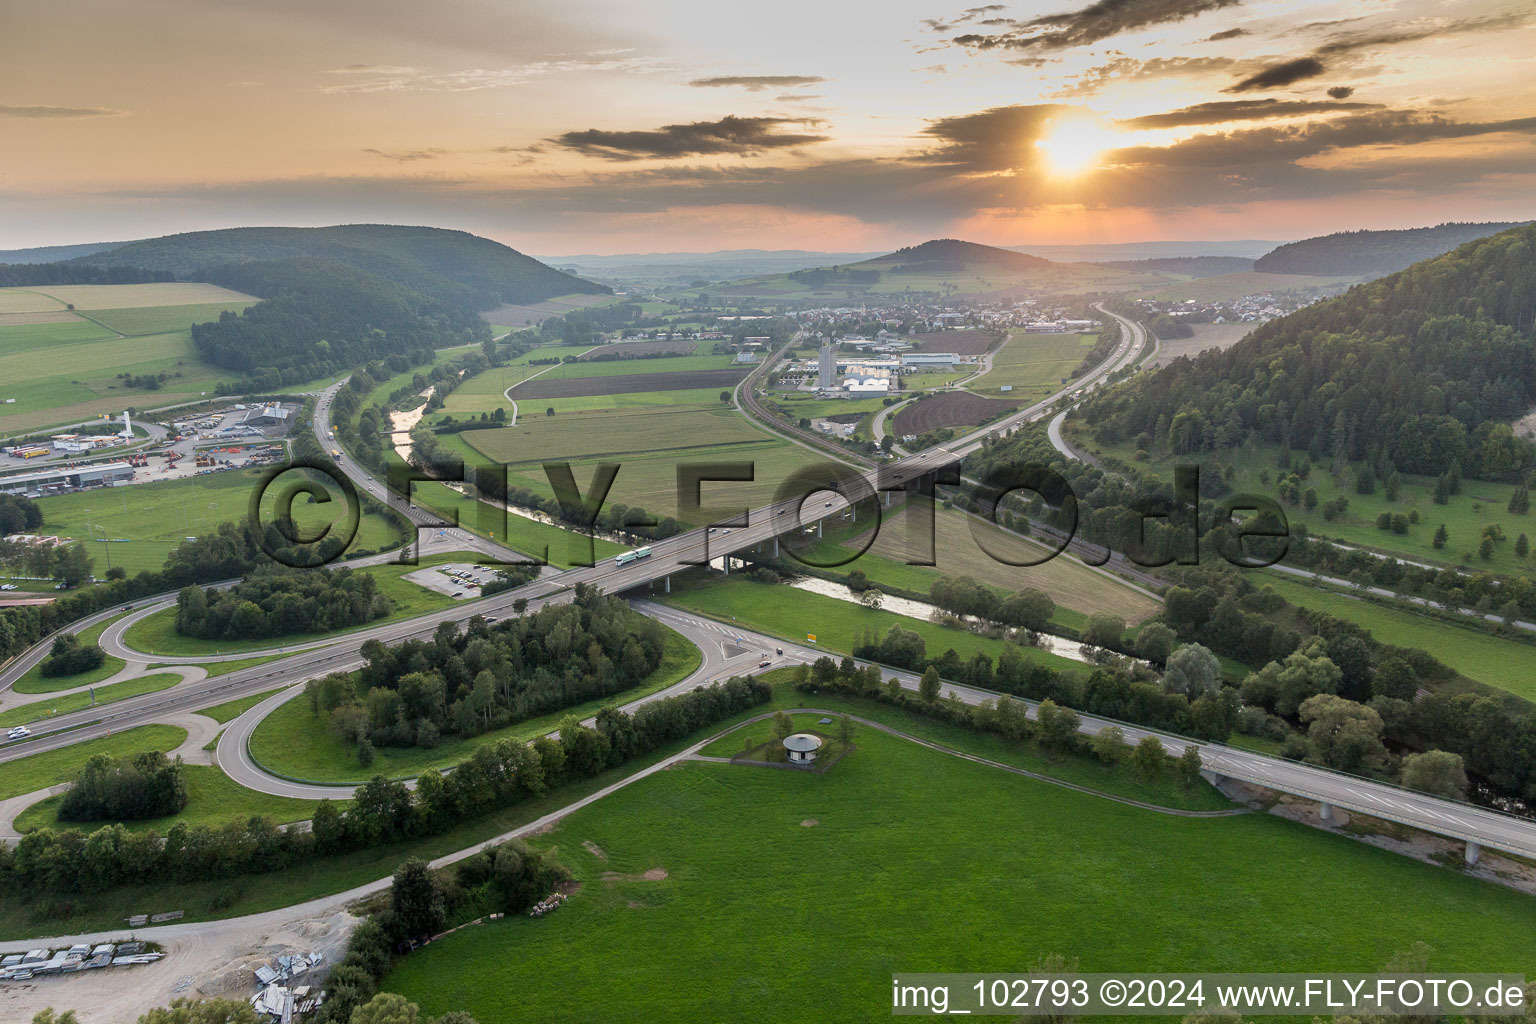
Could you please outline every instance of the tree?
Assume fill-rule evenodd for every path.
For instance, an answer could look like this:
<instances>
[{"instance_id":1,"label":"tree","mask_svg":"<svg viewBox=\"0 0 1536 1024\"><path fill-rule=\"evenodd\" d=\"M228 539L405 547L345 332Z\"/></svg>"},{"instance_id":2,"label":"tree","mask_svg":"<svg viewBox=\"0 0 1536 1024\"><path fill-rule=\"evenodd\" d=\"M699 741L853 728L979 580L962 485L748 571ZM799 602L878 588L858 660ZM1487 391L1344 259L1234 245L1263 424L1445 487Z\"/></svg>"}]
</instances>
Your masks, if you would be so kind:
<instances>
[{"instance_id":1,"label":"tree","mask_svg":"<svg viewBox=\"0 0 1536 1024\"><path fill-rule=\"evenodd\" d=\"M478 1024L474 1017L465 1011L450 1011L435 1019L431 1024Z\"/></svg>"},{"instance_id":2,"label":"tree","mask_svg":"<svg viewBox=\"0 0 1536 1024\"><path fill-rule=\"evenodd\" d=\"M1162 678L1163 687L1167 692L1184 694L1192 700L1202 696L1213 695L1220 690L1220 662L1208 649L1199 644L1185 644L1168 656Z\"/></svg>"},{"instance_id":3,"label":"tree","mask_svg":"<svg viewBox=\"0 0 1536 1024\"><path fill-rule=\"evenodd\" d=\"M1037 714L1041 743L1051 749L1061 751L1070 750L1076 744L1081 722L1077 713L1069 708L1060 706L1050 699L1046 699L1038 705Z\"/></svg>"},{"instance_id":4,"label":"tree","mask_svg":"<svg viewBox=\"0 0 1536 1024\"><path fill-rule=\"evenodd\" d=\"M1168 757L1159 737L1148 735L1137 743L1132 754L1132 760L1137 772L1146 779L1154 780L1162 776Z\"/></svg>"},{"instance_id":5,"label":"tree","mask_svg":"<svg viewBox=\"0 0 1536 1024\"><path fill-rule=\"evenodd\" d=\"M1107 726L1094 735L1090 741L1095 756L1106 765L1114 766L1123 763L1131 752L1131 748L1124 738L1124 732L1119 726Z\"/></svg>"},{"instance_id":6,"label":"tree","mask_svg":"<svg viewBox=\"0 0 1536 1024\"><path fill-rule=\"evenodd\" d=\"M854 723L851 717L846 714L841 714L837 720L838 738L844 745L851 745L853 740L855 729Z\"/></svg>"},{"instance_id":7,"label":"tree","mask_svg":"<svg viewBox=\"0 0 1536 1024\"><path fill-rule=\"evenodd\" d=\"M556 413L555 408L553 407L547 407L546 412L546 417L553 417Z\"/></svg>"},{"instance_id":8,"label":"tree","mask_svg":"<svg viewBox=\"0 0 1536 1024\"><path fill-rule=\"evenodd\" d=\"M938 699L940 692L940 677L936 667L930 666L923 672L918 689L920 698L924 701L931 703Z\"/></svg>"},{"instance_id":9,"label":"tree","mask_svg":"<svg viewBox=\"0 0 1536 1024\"><path fill-rule=\"evenodd\" d=\"M1402 768L1402 784L1406 787L1450 799L1464 799L1468 785L1463 759L1459 754L1438 750L1430 750L1420 753L1410 754L1404 758Z\"/></svg>"},{"instance_id":10,"label":"tree","mask_svg":"<svg viewBox=\"0 0 1536 1024\"><path fill-rule=\"evenodd\" d=\"M159 1007L151 1010L139 1017L137 1024L258 1024L259 1019L254 1009L247 1002L223 999L192 1000L182 997L175 1000L167 1007Z\"/></svg>"},{"instance_id":11,"label":"tree","mask_svg":"<svg viewBox=\"0 0 1536 1024\"><path fill-rule=\"evenodd\" d=\"M354 1008L348 1024L419 1024L419 1007L396 993L381 992L375 995L368 1002Z\"/></svg>"},{"instance_id":12,"label":"tree","mask_svg":"<svg viewBox=\"0 0 1536 1024\"><path fill-rule=\"evenodd\" d=\"M1032 588L1024 588L1004 600L998 609L997 619L1006 624L1038 632L1044 629L1056 611L1054 601L1045 592Z\"/></svg>"},{"instance_id":13,"label":"tree","mask_svg":"<svg viewBox=\"0 0 1536 1024\"><path fill-rule=\"evenodd\" d=\"M396 932L400 938L413 938L433 935L443 930L447 919L446 902L441 885L436 875L425 861L413 857L404 862L394 874L391 886L391 901Z\"/></svg>"},{"instance_id":14,"label":"tree","mask_svg":"<svg viewBox=\"0 0 1536 1024\"><path fill-rule=\"evenodd\" d=\"M866 608L877 609L882 608L884 597L883 593L878 589L871 587L863 591L860 597L861 602Z\"/></svg>"},{"instance_id":15,"label":"tree","mask_svg":"<svg viewBox=\"0 0 1536 1024\"><path fill-rule=\"evenodd\" d=\"M1448 533L1445 525L1443 523L1438 526L1432 540L1432 546L1436 549L1443 549L1446 545L1448 541Z\"/></svg>"},{"instance_id":16,"label":"tree","mask_svg":"<svg viewBox=\"0 0 1536 1024\"><path fill-rule=\"evenodd\" d=\"M58 1013L50 1006L34 1014L31 1024L77 1024L76 1016L73 1010L68 1010Z\"/></svg>"},{"instance_id":17,"label":"tree","mask_svg":"<svg viewBox=\"0 0 1536 1024\"><path fill-rule=\"evenodd\" d=\"M1135 642L1135 651L1138 656L1157 665L1165 664L1172 652L1176 637L1175 632L1162 622L1151 622L1144 626L1137 635Z\"/></svg>"},{"instance_id":18,"label":"tree","mask_svg":"<svg viewBox=\"0 0 1536 1024\"><path fill-rule=\"evenodd\" d=\"M1091 646L1111 648L1117 647L1125 630L1125 622L1123 618L1108 613L1096 612L1088 617L1083 632L1083 642Z\"/></svg>"},{"instance_id":19,"label":"tree","mask_svg":"<svg viewBox=\"0 0 1536 1024\"><path fill-rule=\"evenodd\" d=\"M851 593L861 593L869 587L870 583L867 576L863 570L855 569L848 574L846 584Z\"/></svg>"},{"instance_id":20,"label":"tree","mask_svg":"<svg viewBox=\"0 0 1536 1024\"><path fill-rule=\"evenodd\" d=\"M794 733L793 721L785 711L779 711L774 714L772 721L772 730L775 737L781 741Z\"/></svg>"},{"instance_id":21,"label":"tree","mask_svg":"<svg viewBox=\"0 0 1536 1024\"><path fill-rule=\"evenodd\" d=\"M1518 536L1514 550L1517 556L1523 559L1529 554L1530 544L1527 536L1524 532Z\"/></svg>"},{"instance_id":22,"label":"tree","mask_svg":"<svg viewBox=\"0 0 1536 1024\"><path fill-rule=\"evenodd\" d=\"M719 401L723 404L728 404L731 400L731 392L727 390L722 390L719 395Z\"/></svg>"},{"instance_id":23,"label":"tree","mask_svg":"<svg viewBox=\"0 0 1536 1024\"><path fill-rule=\"evenodd\" d=\"M1185 748L1175 763L1175 767L1181 780L1186 787L1192 786L1200 779L1203 762L1198 748L1193 744L1186 744Z\"/></svg>"},{"instance_id":24,"label":"tree","mask_svg":"<svg viewBox=\"0 0 1536 1024\"><path fill-rule=\"evenodd\" d=\"M1388 761L1388 753L1382 741L1383 724L1379 714L1373 709L1330 693L1318 693L1300 704L1299 717L1303 723L1309 723L1307 737L1317 755L1325 765L1339 770L1356 773L1382 770Z\"/></svg>"}]
</instances>

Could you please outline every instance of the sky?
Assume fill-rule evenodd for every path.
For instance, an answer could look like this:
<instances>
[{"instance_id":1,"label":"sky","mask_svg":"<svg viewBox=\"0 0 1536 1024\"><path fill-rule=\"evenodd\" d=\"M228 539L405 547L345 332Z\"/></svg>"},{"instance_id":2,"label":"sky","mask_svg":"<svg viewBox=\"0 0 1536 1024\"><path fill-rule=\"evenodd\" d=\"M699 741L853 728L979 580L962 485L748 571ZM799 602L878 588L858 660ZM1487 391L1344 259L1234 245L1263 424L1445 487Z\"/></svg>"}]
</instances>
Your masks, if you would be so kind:
<instances>
[{"instance_id":1,"label":"sky","mask_svg":"<svg viewBox=\"0 0 1536 1024\"><path fill-rule=\"evenodd\" d=\"M872 3L573 0L557 4L499 0L22 0L8 9L0 55L0 249L111 240L248 224L417 223L470 230L539 256L748 248L867 251L953 236L991 244L1109 243L1172 239L1289 239L1341 230L1536 217L1536 5L1527 0L1042 0L968 8L927 0Z\"/></svg>"}]
</instances>

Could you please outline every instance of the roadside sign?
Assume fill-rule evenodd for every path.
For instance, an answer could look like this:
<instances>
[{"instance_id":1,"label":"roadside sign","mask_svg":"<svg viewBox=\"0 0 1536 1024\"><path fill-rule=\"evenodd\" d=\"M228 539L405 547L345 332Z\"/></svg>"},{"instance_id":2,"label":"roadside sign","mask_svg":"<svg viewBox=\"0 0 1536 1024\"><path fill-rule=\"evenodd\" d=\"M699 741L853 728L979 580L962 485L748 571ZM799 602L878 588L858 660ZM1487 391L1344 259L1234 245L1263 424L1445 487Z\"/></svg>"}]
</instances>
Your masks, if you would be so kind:
<instances>
[{"instance_id":1,"label":"roadside sign","mask_svg":"<svg viewBox=\"0 0 1536 1024\"><path fill-rule=\"evenodd\" d=\"M817 635L809 633L806 636L807 642L813 643L817 643Z\"/></svg>"}]
</instances>

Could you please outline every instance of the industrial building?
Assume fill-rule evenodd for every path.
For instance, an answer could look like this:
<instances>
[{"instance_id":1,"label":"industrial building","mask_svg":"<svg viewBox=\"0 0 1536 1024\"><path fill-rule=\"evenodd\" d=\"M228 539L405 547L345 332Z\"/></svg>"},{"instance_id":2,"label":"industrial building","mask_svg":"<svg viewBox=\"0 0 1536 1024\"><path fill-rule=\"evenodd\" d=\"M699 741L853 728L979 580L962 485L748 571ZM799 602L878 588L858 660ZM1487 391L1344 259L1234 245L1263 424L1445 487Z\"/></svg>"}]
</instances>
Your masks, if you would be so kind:
<instances>
[{"instance_id":1,"label":"industrial building","mask_svg":"<svg viewBox=\"0 0 1536 1024\"><path fill-rule=\"evenodd\" d=\"M818 386L824 390L830 390L836 386L836 359L833 347L827 342L823 342L820 349L818 367Z\"/></svg>"},{"instance_id":2,"label":"industrial building","mask_svg":"<svg viewBox=\"0 0 1536 1024\"><path fill-rule=\"evenodd\" d=\"M291 410L277 403L253 407L241 421L242 425L258 427L287 426L292 414Z\"/></svg>"},{"instance_id":3,"label":"industrial building","mask_svg":"<svg viewBox=\"0 0 1536 1024\"><path fill-rule=\"evenodd\" d=\"M64 467L0 477L0 493L22 493L47 489L78 488L107 485L133 479L135 472L134 467L125 461L118 460L85 466Z\"/></svg>"},{"instance_id":4,"label":"industrial building","mask_svg":"<svg viewBox=\"0 0 1536 1024\"><path fill-rule=\"evenodd\" d=\"M900 354L900 364L905 367L926 367L933 366L938 367L951 368L960 361L960 357L957 353L935 352L909 352Z\"/></svg>"}]
</instances>

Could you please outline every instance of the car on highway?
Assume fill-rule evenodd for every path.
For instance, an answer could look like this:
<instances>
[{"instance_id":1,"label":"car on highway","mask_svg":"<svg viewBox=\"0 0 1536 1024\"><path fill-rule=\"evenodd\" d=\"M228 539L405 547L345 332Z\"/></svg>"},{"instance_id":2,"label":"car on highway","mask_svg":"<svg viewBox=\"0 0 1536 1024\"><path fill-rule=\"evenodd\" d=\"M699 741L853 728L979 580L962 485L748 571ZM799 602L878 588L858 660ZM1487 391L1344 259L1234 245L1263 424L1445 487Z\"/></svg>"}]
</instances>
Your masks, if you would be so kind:
<instances>
[{"instance_id":1,"label":"car on highway","mask_svg":"<svg viewBox=\"0 0 1536 1024\"><path fill-rule=\"evenodd\" d=\"M771 659L765 658L761 660L758 666L760 668L768 668L771 664Z\"/></svg>"},{"instance_id":2,"label":"car on highway","mask_svg":"<svg viewBox=\"0 0 1536 1024\"><path fill-rule=\"evenodd\" d=\"M7 735L8 739L12 740L24 738L30 735L30 730L25 726L17 726L10 729Z\"/></svg>"},{"instance_id":3,"label":"car on highway","mask_svg":"<svg viewBox=\"0 0 1536 1024\"><path fill-rule=\"evenodd\" d=\"M0 585L0 591L14 591L19 589L17 585L11 584Z\"/></svg>"}]
</instances>

